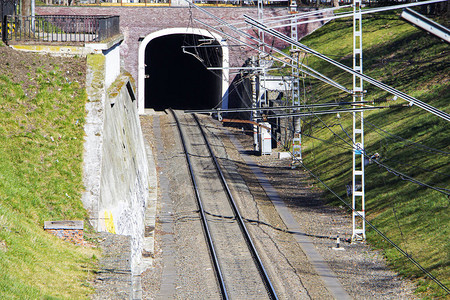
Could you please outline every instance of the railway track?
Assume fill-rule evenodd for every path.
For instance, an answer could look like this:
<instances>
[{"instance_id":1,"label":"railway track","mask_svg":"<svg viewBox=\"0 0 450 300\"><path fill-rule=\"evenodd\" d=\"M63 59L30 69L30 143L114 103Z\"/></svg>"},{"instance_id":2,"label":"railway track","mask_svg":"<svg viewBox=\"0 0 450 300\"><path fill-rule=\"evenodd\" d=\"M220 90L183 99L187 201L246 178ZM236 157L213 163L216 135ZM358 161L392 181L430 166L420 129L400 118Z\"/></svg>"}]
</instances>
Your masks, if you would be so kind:
<instances>
[{"instance_id":1,"label":"railway track","mask_svg":"<svg viewBox=\"0 0 450 300\"><path fill-rule=\"evenodd\" d=\"M197 117L193 114L183 114L170 110L176 122L182 143L202 223L218 285L223 299L278 299L276 292L263 265L233 198L222 171L206 135Z\"/></svg>"}]
</instances>

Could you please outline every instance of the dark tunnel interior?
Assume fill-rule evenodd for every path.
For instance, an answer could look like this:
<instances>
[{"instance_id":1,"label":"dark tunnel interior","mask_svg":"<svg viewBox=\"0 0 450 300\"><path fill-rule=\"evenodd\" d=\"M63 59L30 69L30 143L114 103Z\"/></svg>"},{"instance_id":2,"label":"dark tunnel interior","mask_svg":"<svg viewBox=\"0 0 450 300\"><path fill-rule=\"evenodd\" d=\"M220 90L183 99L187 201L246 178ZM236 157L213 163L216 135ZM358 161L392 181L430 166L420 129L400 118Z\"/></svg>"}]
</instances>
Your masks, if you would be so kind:
<instances>
[{"instance_id":1,"label":"dark tunnel interior","mask_svg":"<svg viewBox=\"0 0 450 300\"><path fill-rule=\"evenodd\" d=\"M145 58L145 72L146 76L145 83L145 108L152 108L156 110L163 110L168 108L179 109L206 109L215 107L221 101L222 85L221 71L211 71L206 67L222 67L222 50L218 42L208 37L190 34L172 34L152 39L146 47Z\"/></svg>"}]
</instances>

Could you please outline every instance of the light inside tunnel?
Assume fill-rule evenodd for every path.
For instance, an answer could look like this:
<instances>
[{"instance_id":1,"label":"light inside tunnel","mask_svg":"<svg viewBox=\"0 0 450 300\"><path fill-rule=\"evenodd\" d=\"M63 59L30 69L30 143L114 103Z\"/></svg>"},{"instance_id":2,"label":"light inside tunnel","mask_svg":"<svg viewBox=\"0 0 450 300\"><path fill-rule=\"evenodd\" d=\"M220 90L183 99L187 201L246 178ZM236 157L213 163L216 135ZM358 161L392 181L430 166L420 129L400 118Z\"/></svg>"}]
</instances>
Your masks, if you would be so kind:
<instances>
[{"instance_id":1,"label":"light inside tunnel","mask_svg":"<svg viewBox=\"0 0 450 300\"><path fill-rule=\"evenodd\" d=\"M207 67L222 67L222 50L220 44L212 38L193 34L169 34L151 40L146 47L145 52L145 108L152 108L156 110L162 110L167 108L182 109L203 109L212 108L220 103L222 96L222 71L207 70Z\"/></svg>"}]
</instances>

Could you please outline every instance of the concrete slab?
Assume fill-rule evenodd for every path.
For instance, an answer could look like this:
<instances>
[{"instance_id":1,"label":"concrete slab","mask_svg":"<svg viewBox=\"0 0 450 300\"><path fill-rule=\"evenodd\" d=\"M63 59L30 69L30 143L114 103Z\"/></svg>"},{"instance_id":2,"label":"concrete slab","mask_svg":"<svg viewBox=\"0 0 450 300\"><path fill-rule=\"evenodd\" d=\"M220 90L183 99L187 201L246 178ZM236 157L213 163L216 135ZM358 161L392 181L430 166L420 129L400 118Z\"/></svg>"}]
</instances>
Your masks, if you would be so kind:
<instances>
[{"instance_id":1,"label":"concrete slab","mask_svg":"<svg viewBox=\"0 0 450 300\"><path fill-rule=\"evenodd\" d=\"M278 152L278 158L281 159L290 159L292 157L290 152Z\"/></svg>"},{"instance_id":2,"label":"concrete slab","mask_svg":"<svg viewBox=\"0 0 450 300\"><path fill-rule=\"evenodd\" d=\"M84 226L84 222L80 220L62 220L60 221L44 221L44 229L48 230L49 229L64 229L79 230L83 230Z\"/></svg>"}]
</instances>

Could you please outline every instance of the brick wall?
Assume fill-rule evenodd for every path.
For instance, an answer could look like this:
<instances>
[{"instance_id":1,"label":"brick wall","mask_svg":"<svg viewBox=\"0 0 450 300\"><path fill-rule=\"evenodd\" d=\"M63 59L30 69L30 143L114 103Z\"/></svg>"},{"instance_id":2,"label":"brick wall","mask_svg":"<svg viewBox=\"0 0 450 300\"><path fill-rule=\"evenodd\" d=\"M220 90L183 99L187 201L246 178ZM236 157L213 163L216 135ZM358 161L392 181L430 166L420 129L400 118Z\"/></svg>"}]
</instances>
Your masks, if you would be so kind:
<instances>
[{"instance_id":1,"label":"brick wall","mask_svg":"<svg viewBox=\"0 0 450 300\"><path fill-rule=\"evenodd\" d=\"M124 40L121 46L121 56L126 70L130 72L134 79L137 80L138 66L138 58L139 38L144 37L151 33L168 28L185 27L192 27L201 28L203 27L192 19L195 18L211 23L210 18L203 13L195 9L191 9L184 7L36 7L36 14L65 15L120 15L120 28L124 36ZM233 8L215 7L206 9L220 18L231 23L242 22L244 18L244 14L253 17L257 17L257 9L254 7L237 7ZM247 57L243 57L241 52L230 47L230 64L233 66L241 66ZM271 7L264 10L264 17L273 17L288 14L288 8L275 8ZM310 23L298 26L298 34L299 38L319 27L322 23ZM274 46L282 49L285 45L281 42L276 40ZM283 33L290 35L290 29L288 28ZM273 43L269 40L265 40L270 44ZM249 33L254 32L249 29Z\"/></svg>"},{"instance_id":2,"label":"brick wall","mask_svg":"<svg viewBox=\"0 0 450 300\"><path fill-rule=\"evenodd\" d=\"M85 245L83 230L84 222L82 221L76 221L65 220L61 221L44 221L44 230L48 233L52 234L65 241L67 241L77 245Z\"/></svg>"},{"instance_id":3,"label":"brick wall","mask_svg":"<svg viewBox=\"0 0 450 300\"><path fill-rule=\"evenodd\" d=\"M84 245L83 230L62 229L45 229L48 233L52 234L65 241L67 241L77 245Z\"/></svg>"}]
</instances>

